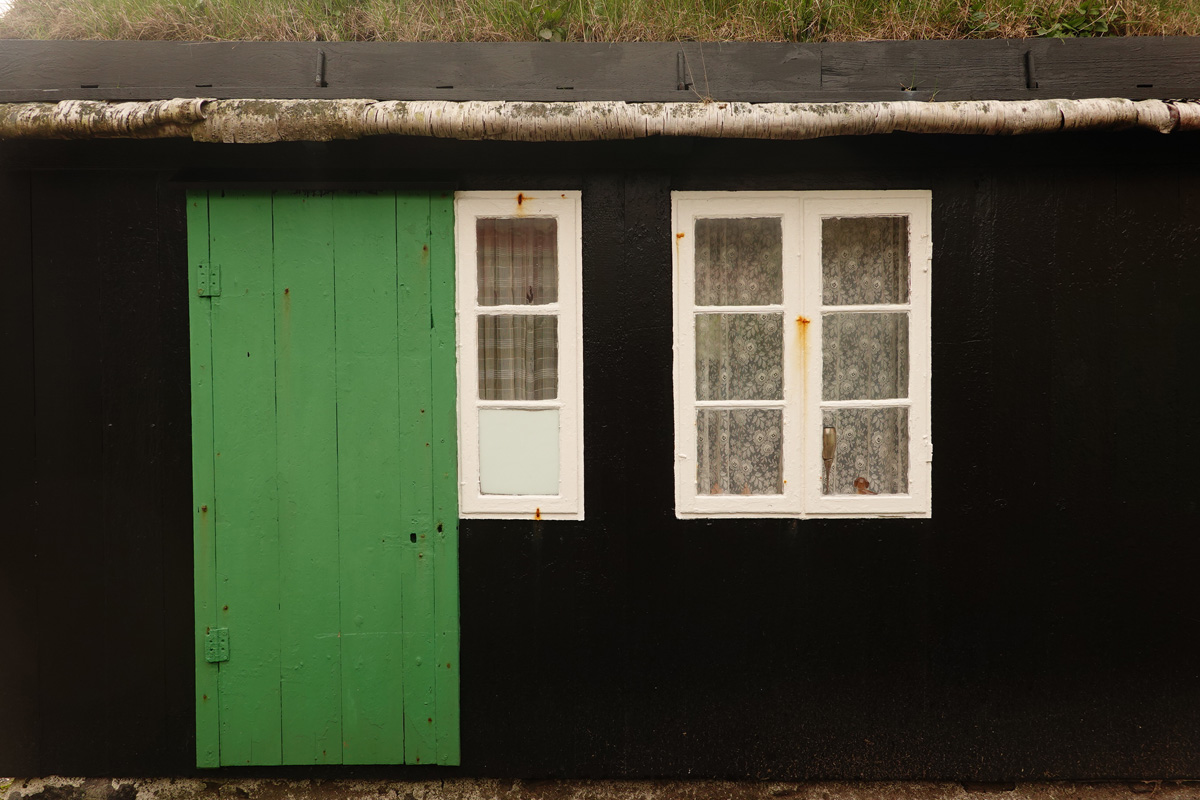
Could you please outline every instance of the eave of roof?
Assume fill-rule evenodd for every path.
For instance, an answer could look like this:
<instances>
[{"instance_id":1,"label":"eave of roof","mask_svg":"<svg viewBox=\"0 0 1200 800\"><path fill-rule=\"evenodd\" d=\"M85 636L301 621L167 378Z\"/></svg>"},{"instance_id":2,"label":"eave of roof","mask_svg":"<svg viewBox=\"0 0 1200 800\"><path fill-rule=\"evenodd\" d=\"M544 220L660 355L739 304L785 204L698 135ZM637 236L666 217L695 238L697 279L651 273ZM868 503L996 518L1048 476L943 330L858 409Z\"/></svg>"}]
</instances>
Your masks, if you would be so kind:
<instances>
[{"instance_id":1,"label":"eave of roof","mask_svg":"<svg viewBox=\"0 0 1200 800\"><path fill-rule=\"evenodd\" d=\"M201 96L218 99L338 99L569 102L577 101L807 103L1115 98L1134 100L1200 98L1200 37L1119 37L1107 39L916 41L805 44L672 42L608 44L580 43L187 42L5 41L0 48L0 102L119 101Z\"/></svg>"},{"instance_id":2,"label":"eave of roof","mask_svg":"<svg viewBox=\"0 0 1200 800\"><path fill-rule=\"evenodd\" d=\"M324 141L387 134L468 139L571 141L669 136L760 139L796 139L895 132L993 134L1145 128L1166 133L1198 129L1200 88L1200 37L1074 41L1018 40L812 44L637 43L627 44L32 42L7 42L0 50L0 138L187 138L208 142Z\"/></svg>"}]
</instances>

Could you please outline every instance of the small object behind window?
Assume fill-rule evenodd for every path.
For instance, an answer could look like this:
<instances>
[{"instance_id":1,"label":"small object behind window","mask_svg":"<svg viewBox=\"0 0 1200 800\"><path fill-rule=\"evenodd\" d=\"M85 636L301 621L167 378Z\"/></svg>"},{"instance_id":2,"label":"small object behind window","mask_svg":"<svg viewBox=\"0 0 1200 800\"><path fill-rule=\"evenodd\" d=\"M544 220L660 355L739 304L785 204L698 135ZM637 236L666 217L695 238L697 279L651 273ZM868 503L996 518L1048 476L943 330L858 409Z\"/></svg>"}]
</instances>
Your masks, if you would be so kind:
<instances>
[{"instance_id":1,"label":"small object behind window","mask_svg":"<svg viewBox=\"0 0 1200 800\"><path fill-rule=\"evenodd\" d=\"M865 477L860 476L855 479L854 484L857 494L864 495L877 495L878 492L869 489L870 483Z\"/></svg>"},{"instance_id":2,"label":"small object behind window","mask_svg":"<svg viewBox=\"0 0 1200 800\"><path fill-rule=\"evenodd\" d=\"M836 428L831 426L825 426L823 429L822 456L824 462L825 472L825 484L824 493L829 494L829 480L832 464L836 454L837 436Z\"/></svg>"}]
</instances>

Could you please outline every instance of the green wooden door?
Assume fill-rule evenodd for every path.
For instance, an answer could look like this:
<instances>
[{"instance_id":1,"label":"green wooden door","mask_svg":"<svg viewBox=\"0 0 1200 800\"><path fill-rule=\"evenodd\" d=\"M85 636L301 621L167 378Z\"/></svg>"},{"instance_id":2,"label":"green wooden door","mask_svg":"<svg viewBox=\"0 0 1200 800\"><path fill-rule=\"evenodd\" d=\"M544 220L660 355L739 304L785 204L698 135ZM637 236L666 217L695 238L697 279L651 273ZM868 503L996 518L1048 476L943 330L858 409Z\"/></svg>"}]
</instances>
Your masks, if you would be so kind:
<instances>
[{"instance_id":1,"label":"green wooden door","mask_svg":"<svg viewBox=\"0 0 1200 800\"><path fill-rule=\"evenodd\" d=\"M197 764L201 765L459 763L457 519L452 195L439 193L325 193L207 191L188 194L195 533Z\"/></svg>"}]
</instances>

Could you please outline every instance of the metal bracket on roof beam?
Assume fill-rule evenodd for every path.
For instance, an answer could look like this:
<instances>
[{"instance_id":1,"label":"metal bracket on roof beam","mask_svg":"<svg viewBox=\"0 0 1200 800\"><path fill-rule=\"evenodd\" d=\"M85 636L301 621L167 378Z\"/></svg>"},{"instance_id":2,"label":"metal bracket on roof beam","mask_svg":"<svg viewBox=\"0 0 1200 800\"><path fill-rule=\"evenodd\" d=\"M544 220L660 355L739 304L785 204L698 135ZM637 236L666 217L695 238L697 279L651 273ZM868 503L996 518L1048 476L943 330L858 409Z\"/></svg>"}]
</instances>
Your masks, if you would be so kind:
<instances>
[{"instance_id":1,"label":"metal bracket on roof beam","mask_svg":"<svg viewBox=\"0 0 1200 800\"><path fill-rule=\"evenodd\" d=\"M326 56L324 50L317 50L317 59L315 81L315 86L319 88L327 87L326 76Z\"/></svg>"},{"instance_id":2,"label":"metal bracket on roof beam","mask_svg":"<svg viewBox=\"0 0 1200 800\"><path fill-rule=\"evenodd\" d=\"M1026 89L1035 89L1039 88L1036 73L1036 66L1034 53L1030 50L1027 50L1024 55L1024 60L1026 83Z\"/></svg>"},{"instance_id":3,"label":"metal bracket on roof beam","mask_svg":"<svg viewBox=\"0 0 1200 800\"><path fill-rule=\"evenodd\" d=\"M677 90L684 90L691 89L693 84L686 60L684 51L682 49L677 52Z\"/></svg>"}]
</instances>

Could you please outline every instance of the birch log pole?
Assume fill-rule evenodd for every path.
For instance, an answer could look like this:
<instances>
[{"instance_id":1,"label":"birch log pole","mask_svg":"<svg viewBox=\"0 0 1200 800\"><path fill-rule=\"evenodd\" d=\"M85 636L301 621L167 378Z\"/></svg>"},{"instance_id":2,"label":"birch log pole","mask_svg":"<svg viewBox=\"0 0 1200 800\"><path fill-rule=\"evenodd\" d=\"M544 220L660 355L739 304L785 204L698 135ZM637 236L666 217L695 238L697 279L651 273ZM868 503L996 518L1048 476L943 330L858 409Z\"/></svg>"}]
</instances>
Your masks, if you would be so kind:
<instances>
[{"instance_id":1,"label":"birch log pole","mask_svg":"<svg viewBox=\"0 0 1200 800\"><path fill-rule=\"evenodd\" d=\"M1200 103L1193 101L1136 101L1114 98L1072 100L749 104L740 102L671 103L635 103L595 101L545 103L488 101L261 100L192 98L144 102L65 101L57 104L29 103L0 104L0 139L187 138L202 142L249 143L351 139L376 135L422 136L468 140L571 141L630 139L657 136L793 140L896 132L993 135L1141 128L1164 132L1200 130Z\"/></svg>"}]
</instances>

